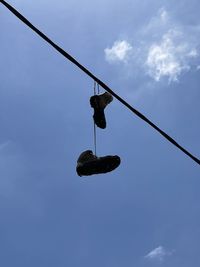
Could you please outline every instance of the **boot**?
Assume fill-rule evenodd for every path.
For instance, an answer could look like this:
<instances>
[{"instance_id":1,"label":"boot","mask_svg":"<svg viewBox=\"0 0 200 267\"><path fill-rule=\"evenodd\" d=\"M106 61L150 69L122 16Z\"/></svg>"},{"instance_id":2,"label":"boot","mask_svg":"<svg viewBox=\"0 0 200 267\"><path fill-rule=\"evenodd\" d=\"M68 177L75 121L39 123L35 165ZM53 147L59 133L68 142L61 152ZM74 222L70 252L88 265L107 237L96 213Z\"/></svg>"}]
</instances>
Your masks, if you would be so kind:
<instances>
[{"instance_id":1,"label":"boot","mask_svg":"<svg viewBox=\"0 0 200 267\"><path fill-rule=\"evenodd\" d=\"M78 175L81 176L87 176L95 174L105 173L110 172L117 168L120 164L120 157L116 155L114 156L109 156L99 157L95 156L91 150L86 150L80 155L77 161L77 165L76 170Z\"/></svg>"},{"instance_id":2,"label":"boot","mask_svg":"<svg viewBox=\"0 0 200 267\"><path fill-rule=\"evenodd\" d=\"M100 95L95 95L90 98L90 104L93 109L94 107L94 113L93 118L96 125L100 128L105 129L106 127L106 121L104 111L105 107L111 102L112 102L113 98L111 94L107 92L104 93Z\"/></svg>"}]
</instances>

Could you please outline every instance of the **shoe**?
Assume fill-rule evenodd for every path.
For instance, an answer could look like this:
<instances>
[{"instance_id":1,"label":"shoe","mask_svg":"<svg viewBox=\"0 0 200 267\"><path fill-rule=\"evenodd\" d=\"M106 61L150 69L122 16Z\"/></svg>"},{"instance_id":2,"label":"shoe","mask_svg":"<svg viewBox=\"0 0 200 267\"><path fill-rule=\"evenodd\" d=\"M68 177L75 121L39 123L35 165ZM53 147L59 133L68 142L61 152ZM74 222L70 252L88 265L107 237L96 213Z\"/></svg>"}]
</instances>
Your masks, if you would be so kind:
<instances>
[{"instance_id":1,"label":"shoe","mask_svg":"<svg viewBox=\"0 0 200 267\"><path fill-rule=\"evenodd\" d=\"M106 121L104 111L105 107L111 102L112 102L113 98L111 94L107 92L103 93L105 94L97 95L95 95L90 98L90 104L93 109L94 107L94 113L93 118L96 125L100 128L105 129L106 127Z\"/></svg>"},{"instance_id":2,"label":"shoe","mask_svg":"<svg viewBox=\"0 0 200 267\"><path fill-rule=\"evenodd\" d=\"M79 157L77 161L77 165L76 170L78 175L81 176L89 176L89 175L105 173L110 172L117 168L120 164L121 161L119 156L115 155L116 156L109 156L99 157L95 156L91 150L86 150L88 151L84 151Z\"/></svg>"}]
</instances>

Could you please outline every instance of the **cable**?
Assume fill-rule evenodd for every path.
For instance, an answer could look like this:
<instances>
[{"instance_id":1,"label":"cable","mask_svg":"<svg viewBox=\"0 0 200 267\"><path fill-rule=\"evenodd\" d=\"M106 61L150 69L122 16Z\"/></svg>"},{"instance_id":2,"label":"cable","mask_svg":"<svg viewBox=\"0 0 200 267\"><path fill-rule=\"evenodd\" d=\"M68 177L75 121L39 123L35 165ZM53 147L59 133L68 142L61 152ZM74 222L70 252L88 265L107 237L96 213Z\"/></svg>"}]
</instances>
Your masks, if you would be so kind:
<instances>
[{"instance_id":1,"label":"cable","mask_svg":"<svg viewBox=\"0 0 200 267\"><path fill-rule=\"evenodd\" d=\"M98 84L117 99L131 111L140 118L152 127L171 143L179 149L194 161L200 165L200 159L199 159L193 155L180 145L171 137L157 126L141 113L137 110L134 108L118 95L109 88L104 82L99 79L92 73L86 68L82 65L74 58L51 40L43 33L33 25L21 14L4 0L0 0L0 2L14 14L19 19L29 27L48 43L53 47L61 54L70 61L74 64L86 74L94 80Z\"/></svg>"}]
</instances>

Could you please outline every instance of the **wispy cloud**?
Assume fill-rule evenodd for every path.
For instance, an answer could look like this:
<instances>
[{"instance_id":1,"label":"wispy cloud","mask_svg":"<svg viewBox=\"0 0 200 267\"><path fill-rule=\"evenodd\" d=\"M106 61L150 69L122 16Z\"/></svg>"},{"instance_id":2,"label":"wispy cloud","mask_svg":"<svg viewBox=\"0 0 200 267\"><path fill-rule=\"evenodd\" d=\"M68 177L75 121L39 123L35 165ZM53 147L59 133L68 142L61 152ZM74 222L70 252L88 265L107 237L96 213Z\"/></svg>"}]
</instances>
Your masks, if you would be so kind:
<instances>
[{"instance_id":1,"label":"wispy cloud","mask_svg":"<svg viewBox=\"0 0 200 267\"><path fill-rule=\"evenodd\" d=\"M164 78L167 78L169 82L178 81L182 73L184 73L198 69L197 59L199 59L199 50L198 48L200 43L199 39L200 35L200 28L198 25L194 26L181 25L179 22L173 19L165 8L161 8L156 15L150 19L149 23L140 28L133 38L135 40L134 45L124 40L114 42L112 48L106 48L105 50L106 61L114 63L117 61L122 62L128 62L132 64L127 65L127 68L134 67L134 69L142 69L144 73L157 82Z\"/></svg>"},{"instance_id":2,"label":"wispy cloud","mask_svg":"<svg viewBox=\"0 0 200 267\"><path fill-rule=\"evenodd\" d=\"M4 149L5 147L9 145L11 141L9 140L5 142L0 144L0 151Z\"/></svg>"},{"instance_id":3,"label":"wispy cloud","mask_svg":"<svg viewBox=\"0 0 200 267\"><path fill-rule=\"evenodd\" d=\"M171 19L169 14L167 10L163 7L158 10L157 14L150 19L149 22L140 29L138 30L140 31L144 34L148 35L149 33L152 37L152 33L154 37L156 35L158 36L168 29L169 29L171 23Z\"/></svg>"},{"instance_id":4,"label":"wispy cloud","mask_svg":"<svg viewBox=\"0 0 200 267\"><path fill-rule=\"evenodd\" d=\"M163 8L162 7L159 11L159 15L162 23L167 23L169 20L169 15L167 11Z\"/></svg>"},{"instance_id":5,"label":"wispy cloud","mask_svg":"<svg viewBox=\"0 0 200 267\"><path fill-rule=\"evenodd\" d=\"M149 252L145 257L146 259L150 260L159 261L163 261L165 257L170 256L171 256L173 252L171 252L167 251L164 247L160 246L156 248Z\"/></svg>"},{"instance_id":6,"label":"wispy cloud","mask_svg":"<svg viewBox=\"0 0 200 267\"><path fill-rule=\"evenodd\" d=\"M120 41L116 41L111 48L107 48L104 50L105 54L105 57L108 62L115 62L117 61L126 62L130 55L131 49L132 51L132 47L126 40L122 40Z\"/></svg>"}]
</instances>

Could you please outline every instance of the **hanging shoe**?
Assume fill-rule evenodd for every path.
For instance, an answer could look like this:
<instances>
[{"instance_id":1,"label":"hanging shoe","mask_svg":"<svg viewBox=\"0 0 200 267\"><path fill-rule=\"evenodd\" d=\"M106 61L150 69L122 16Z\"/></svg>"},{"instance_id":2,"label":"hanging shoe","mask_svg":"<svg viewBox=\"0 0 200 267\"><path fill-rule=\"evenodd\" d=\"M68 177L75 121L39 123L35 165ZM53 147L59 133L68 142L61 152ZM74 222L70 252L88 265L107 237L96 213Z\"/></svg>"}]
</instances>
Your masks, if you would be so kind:
<instances>
[{"instance_id":1,"label":"hanging shoe","mask_svg":"<svg viewBox=\"0 0 200 267\"><path fill-rule=\"evenodd\" d=\"M99 157L95 156L91 150L89 150L82 152L77 161L77 165L76 170L78 175L81 176L89 176L89 175L105 173L110 172L117 168L120 164L121 161L119 156L115 155L116 156L109 156Z\"/></svg>"},{"instance_id":2,"label":"hanging shoe","mask_svg":"<svg viewBox=\"0 0 200 267\"><path fill-rule=\"evenodd\" d=\"M95 95L90 98L90 104L93 109L94 107L94 114L93 116L95 124L100 128L105 129L106 127L106 121L105 117L104 110L109 103L112 102L113 98L111 94L107 92L104 93L100 95Z\"/></svg>"}]
</instances>

